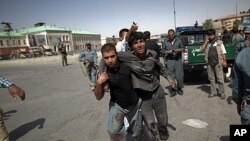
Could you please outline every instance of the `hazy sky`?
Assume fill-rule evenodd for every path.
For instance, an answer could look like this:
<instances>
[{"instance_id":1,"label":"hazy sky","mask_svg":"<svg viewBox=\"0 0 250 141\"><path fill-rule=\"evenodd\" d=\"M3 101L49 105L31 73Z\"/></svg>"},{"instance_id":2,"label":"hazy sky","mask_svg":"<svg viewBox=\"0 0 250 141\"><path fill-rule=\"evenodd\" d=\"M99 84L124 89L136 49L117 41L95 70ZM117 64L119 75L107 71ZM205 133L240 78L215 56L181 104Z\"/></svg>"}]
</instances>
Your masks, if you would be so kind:
<instances>
[{"instance_id":1,"label":"hazy sky","mask_svg":"<svg viewBox=\"0 0 250 141\"><path fill-rule=\"evenodd\" d=\"M174 12L173 0L1 0L0 5L0 22L11 22L14 29L25 27L30 27L39 22L43 22L73 29L81 29L99 34L103 37L109 36L110 37L113 35L118 36L119 29L126 27L128 29L134 20L139 26L139 31L149 30L153 34L157 34L166 33L169 28L174 28ZM247 11L250 7L250 0L175 0L176 22L176 26L193 25L197 19L200 26L208 18L214 19L237 13L236 12L236 2L237 4L237 11Z\"/></svg>"}]
</instances>

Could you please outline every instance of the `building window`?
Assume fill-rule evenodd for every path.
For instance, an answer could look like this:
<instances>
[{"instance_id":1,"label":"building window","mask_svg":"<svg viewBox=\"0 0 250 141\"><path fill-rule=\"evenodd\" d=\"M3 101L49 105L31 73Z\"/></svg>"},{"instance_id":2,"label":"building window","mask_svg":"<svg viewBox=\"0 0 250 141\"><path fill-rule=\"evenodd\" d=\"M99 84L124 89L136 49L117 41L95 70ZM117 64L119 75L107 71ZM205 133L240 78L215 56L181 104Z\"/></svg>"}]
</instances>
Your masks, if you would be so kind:
<instances>
[{"instance_id":1,"label":"building window","mask_svg":"<svg viewBox=\"0 0 250 141\"><path fill-rule=\"evenodd\" d=\"M19 39L18 41L18 45L21 45L21 41Z\"/></svg>"},{"instance_id":2,"label":"building window","mask_svg":"<svg viewBox=\"0 0 250 141\"><path fill-rule=\"evenodd\" d=\"M12 40L12 44L15 45L15 40Z\"/></svg>"},{"instance_id":3,"label":"building window","mask_svg":"<svg viewBox=\"0 0 250 141\"><path fill-rule=\"evenodd\" d=\"M6 45L9 46L10 46L10 44L9 40L6 40Z\"/></svg>"},{"instance_id":4,"label":"building window","mask_svg":"<svg viewBox=\"0 0 250 141\"><path fill-rule=\"evenodd\" d=\"M0 46L3 46L3 40L0 40Z\"/></svg>"},{"instance_id":5,"label":"building window","mask_svg":"<svg viewBox=\"0 0 250 141\"><path fill-rule=\"evenodd\" d=\"M26 45L26 40L23 40L23 44Z\"/></svg>"}]
</instances>

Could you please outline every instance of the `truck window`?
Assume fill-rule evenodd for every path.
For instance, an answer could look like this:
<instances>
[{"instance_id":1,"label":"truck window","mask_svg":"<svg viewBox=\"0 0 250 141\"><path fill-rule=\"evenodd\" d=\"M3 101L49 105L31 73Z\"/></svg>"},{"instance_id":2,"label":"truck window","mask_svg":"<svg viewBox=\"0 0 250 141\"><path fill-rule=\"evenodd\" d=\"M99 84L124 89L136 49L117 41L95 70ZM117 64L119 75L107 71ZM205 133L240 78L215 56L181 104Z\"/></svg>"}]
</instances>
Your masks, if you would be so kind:
<instances>
[{"instance_id":1,"label":"truck window","mask_svg":"<svg viewBox=\"0 0 250 141\"><path fill-rule=\"evenodd\" d=\"M186 43L184 44L190 45L203 43L204 41L204 35L202 34L197 34L195 35L183 35L182 37L182 41Z\"/></svg>"}]
</instances>

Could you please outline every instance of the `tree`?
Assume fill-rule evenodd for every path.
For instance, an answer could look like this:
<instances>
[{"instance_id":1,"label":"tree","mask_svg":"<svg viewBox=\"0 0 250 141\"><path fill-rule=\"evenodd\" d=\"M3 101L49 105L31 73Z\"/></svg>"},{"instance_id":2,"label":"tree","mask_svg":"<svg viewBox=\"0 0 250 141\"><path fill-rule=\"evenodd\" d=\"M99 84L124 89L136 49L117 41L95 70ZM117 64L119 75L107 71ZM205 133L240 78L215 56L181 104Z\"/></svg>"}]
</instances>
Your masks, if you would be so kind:
<instances>
[{"instance_id":1,"label":"tree","mask_svg":"<svg viewBox=\"0 0 250 141\"><path fill-rule=\"evenodd\" d=\"M235 20L233 23L233 27L238 29L240 22L240 20Z\"/></svg>"},{"instance_id":2,"label":"tree","mask_svg":"<svg viewBox=\"0 0 250 141\"><path fill-rule=\"evenodd\" d=\"M213 28L213 20L212 19L209 19L205 20L205 22L201 25L203 25L203 29L207 30Z\"/></svg>"}]
</instances>

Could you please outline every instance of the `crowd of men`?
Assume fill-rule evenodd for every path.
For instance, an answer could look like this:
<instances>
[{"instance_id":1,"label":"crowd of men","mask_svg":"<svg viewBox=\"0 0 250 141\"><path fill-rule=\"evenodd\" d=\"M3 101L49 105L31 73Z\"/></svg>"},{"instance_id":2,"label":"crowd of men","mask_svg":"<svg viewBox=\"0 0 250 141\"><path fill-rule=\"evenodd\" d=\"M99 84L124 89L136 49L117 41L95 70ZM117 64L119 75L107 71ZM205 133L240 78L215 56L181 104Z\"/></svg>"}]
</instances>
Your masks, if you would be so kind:
<instances>
[{"instance_id":1,"label":"crowd of men","mask_svg":"<svg viewBox=\"0 0 250 141\"><path fill-rule=\"evenodd\" d=\"M138 25L134 22L130 29L124 28L119 31L119 40L116 44L108 43L101 47L102 59L98 69L96 60L97 58L96 52L89 48L80 55L86 67L86 62L92 62L93 70L87 68L89 79L91 83L91 88L94 92L97 100L101 100L108 89L110 91L110 95L108 127L108 132L110 135L110 140L128 140L132 138L134 140L141 140L142 127L143 121L149 132L149 140L157 140L157 135L162 140L167 140L169 136L168 127L167 129L168 122L167 105L165 97L165 93L160 83L160 75L166 78L170 85L170 98L177 94L184 95L184 77L182 57L182 52L185 48L180 39L176 37L174 29L168 29L168 38L164 41L164 45L161 50L157 43L150 39L150 31L138 32ZM241 71L243 70L249 73L250 67L242 58L249 57L248 52L245 48L250 47L249 42L250 27L243 31L244 35L237 30L233 30L234 35L229 38L236 45L236 53L237 57L235 66L233 68L232 87L234 100L238 106L238 111L241 116L242 124L250 124L249 106L250 102L250 91L248 86L244 83L249 79L250 75ZM200 47L200 51L205 51L205 60L207 64L207 68L208 78L210 82L210 91L208 98L219 96L223 101L226 97L224 83L224 79L223 68L227 68L226 50L223 42L227 38L225 33L221 40L216 35L215 29L209 29L205 37L204 44ZM161 63L159 58L161 51L164 51L164 64ZM242 61L245 66L241 67ZM118 83L122 81L124 83Z\"/></svg>"},{"instance_id":2,"label":"crowd of men","mask_svg":"<svg viewBox=\"0 0 250 141\"><path fill-rule=\"evenodd\" d=\"M111 96L109 106L108 132L112 141L126 140L130 135L136 140L141 140L141 135L142 129L141 125L143 121L149 130L150 140L156 140L158 135L161 140L167 140L169 136L167 126L168 122L167 105L163 89L160 83L160 75L164 76L169 82L171 86L170 97L177 95L175 94L183 95L183 79L184 75L183 71L182 54L184 47L180 39L176 38L174 29L168 30L168 37L163 48L165 56L163 56L165 61L164 66L159 60L159 46L151 40L149 31L141 32L137 32L138 26L134 23L130 29L122 29L119 34L121 39L115 46L110 43L105 44L101 49L103 60L100 65L101 67L94 92L97 99L101 100L105 93L105 88L108 84ZM236 53L237 57L236 62L233 68L232 86L233 98L238 106L238 112L241 117L241 123L250 125L250 85L246 82L250 80L250 67L247 61L250 57L249 40L250 28L246 28L242 37L236 34L231 38L236 47ZM219 96L223 101L226 97L224 83L224 79L223 68L227 67L226 50L222 40L217 37L215 29L209 29L206 36L203 44L199 50L205 52L205 60L208 66L207 69L208 77L211 86L208 98ZM142 120L137 116L142 116ZM146 78L152 78L148 81ZM125 83L118 83L122 81ZM156 118L155 122L154 114Z\"/></svg>"},{"instance_id":3,"label":"crowd of men","mask_svg":"<svg viewBox=\"0 0 250 141\"><path fill-rule=\"evenodd\" d=\"M116 44L108 43L104 44L101 49L102 59L99 65L97 63L97 55L96 50L92 49L90 43L86 45L87 49L82 52L80 56L80 60L85 67L87 75L89 79L91 89L94 93L97 100L101 100L105 94L106 90L110 92L109 112L108 124L107 128L111 141L118 141L127 140L131 138L136 141L142 140L143 122L149 131L149 138L153 141L159 138L163 141L169 139L167 105L165 96L165 92L160 82L160 75L164 77L169 83L170 87L170 98L177 94L184 95L184 89L183 78L184 76L182 58L182 52L185 48L180 39L176 38L174 29L168 29L168 37L163 48L164 54L164 64L160 62L159 56L161 51L156 43L150 39L150 31L139 32L137 23L133 23L130 29L122 28L119 33L119 40ZM233 99L236 103L238 112L241 117L241 124L250 125L250 82L250 64L247 62L250 58L250 28L246 28L241 35L238 31L234 31L234 35L231 39L236 46L237 56L233 70L233 74L231 82ZM208 66L207 68L208 78L211 84L209 98L219 96L222 101L226 97L224 85L223 68L227 67L226 52L223 41L216 37L216 31L213 29L209 29L205 38L204 43L199 50L205 52L205 59ZM0 86L9 89L9 93L14 96L17 95L23 100L25 99L25 93L22 89L15 85L6 78L0 77ZM8 134L4 125L2 117L3 113L0 108L1 115L0 118L0 140L9 140ZM65 48L60 49L62 56L62 65L67 67L67 54ZM216 85L218 83L218 91Z\"/></svg>"}]
</instances>

